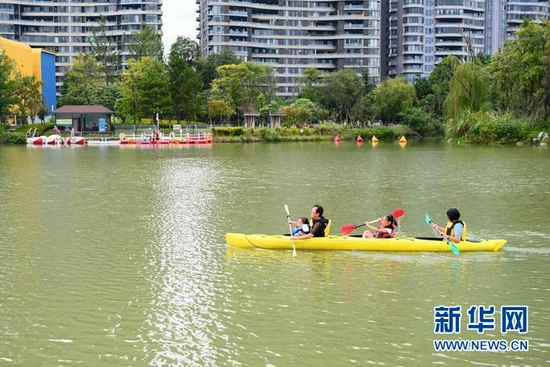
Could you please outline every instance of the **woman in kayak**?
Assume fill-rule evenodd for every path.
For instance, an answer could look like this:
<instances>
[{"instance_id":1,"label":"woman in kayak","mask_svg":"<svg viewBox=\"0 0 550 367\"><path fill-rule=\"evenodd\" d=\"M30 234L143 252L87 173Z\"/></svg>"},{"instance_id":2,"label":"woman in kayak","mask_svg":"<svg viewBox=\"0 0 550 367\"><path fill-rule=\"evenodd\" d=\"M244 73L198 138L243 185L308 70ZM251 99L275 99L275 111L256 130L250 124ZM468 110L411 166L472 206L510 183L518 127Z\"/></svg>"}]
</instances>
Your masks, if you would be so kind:
<instances>
[{"instance_id":1,"label":"woman in kayak","mask_svg":"<svg viewBox=\"0 0 550 367\"><path fill-rule=\"evenodd\" d=\"M392 214L387 215L378 219L380 226L377 228L371 225L369 222L365 222L366 226L371 229L373 233L368 230L364 231L362 238L394 238L397 227L397 223Z\"/></svg>"},{"instance_id":2,"label":"woman in kayak","mask_svg":"<svg viewBox=\"0 0 550 367\"><path fill-rule=\"evenodd\" d=\"M445 228L441 227L434 223L432 225L433 227L438 229L442 233L442 237L454 243L460 243L460 241L466 239L466 225L460 218L460 213L458 209L454 208L450 208L446 213L448 220Z\"/></svg>"}]
</instances>

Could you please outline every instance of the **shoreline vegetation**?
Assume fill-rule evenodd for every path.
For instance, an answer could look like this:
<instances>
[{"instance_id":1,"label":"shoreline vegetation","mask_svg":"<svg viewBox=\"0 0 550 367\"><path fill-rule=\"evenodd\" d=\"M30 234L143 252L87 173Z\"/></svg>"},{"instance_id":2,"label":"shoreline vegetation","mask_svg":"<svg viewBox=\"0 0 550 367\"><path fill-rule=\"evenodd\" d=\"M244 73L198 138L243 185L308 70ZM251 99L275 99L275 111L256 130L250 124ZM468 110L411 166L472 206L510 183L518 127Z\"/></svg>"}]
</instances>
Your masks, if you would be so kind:
<instances>
[{"instance_id":1,"label":"shoreline vegetation","mask_svg":"<svg viewBox=\"0 0 550 367\"><path fill-rule=\"evenodd\" d=\"M214 142L221 143L276 142L309 141L332 141L337 137L342 141L355 141L359 136L367 142L371 140L373 136L382 141L392 141L404 136L408 139L425 137L405 125L385 125L355 126L344 124L325 123L302 127L292 126L250 128L229 126L212 126L204 124L193 125L190 129L184 125L182 130L191 132L198 131L211 132ZM453 121L449 128L457 130L459 138L439 137L430 136L426 138L439 138L450 143L477 144L521 145L525 143L531 144L540 142L537 138L540 132L528 129L527 123L520 121L507 121L496 116L493 120L487 122ZM0 144L26 144L26 132L36 128L36 136L53 134L54 123L46 123L20 126L10 132L8 124L0 124ZM105 139L116 140L122 131L129 137L128 130L133 125L124 125L116 124L111 126L110 132L105 134L93 133L84 136L91 139ZM166 135L173 132L171 121L160 121L160 131ZM137 131L137 136L153 131L157 126L143 123ZM464 136L459 135L461 130L468 129ZM68 131L61 134L68 135Z\"/></svg>"}]
</instances>

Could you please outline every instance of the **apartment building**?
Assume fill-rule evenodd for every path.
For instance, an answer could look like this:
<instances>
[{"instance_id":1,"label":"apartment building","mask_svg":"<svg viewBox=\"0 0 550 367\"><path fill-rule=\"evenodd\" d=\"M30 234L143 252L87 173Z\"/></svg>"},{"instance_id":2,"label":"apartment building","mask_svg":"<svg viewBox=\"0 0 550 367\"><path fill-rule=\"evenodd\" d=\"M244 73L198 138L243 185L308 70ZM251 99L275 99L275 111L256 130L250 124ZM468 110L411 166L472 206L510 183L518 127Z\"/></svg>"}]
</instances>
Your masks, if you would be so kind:
<instances>
[{"instance_id":1,"label":"apartment building","mask_svg":"<svg viewBox=\"0 0 550 367\"><path fill-rule=\"evenodd\" d=\"M232 49L242 60L262 63L274 67L277 80L276 94L280 96L294 96L297 92L297 80L309 67L325 71L333 71L349 69L361 74L366 68L373 82L378 83L383 73L381 59L382 51L382 7L386 0L349 0L343 1L323 0L197 0L198 8L199 36L201 49L204 56L226 49Z\"/></svg>"},{"instance_id":2,"label":"apartment building","mask_svg":"<svg viewBox=\"0 0 550 367\"><path fill-rule=\"evenodd\" d=\"M390 0L389 9L388 74L392 76L401 75L411 82L417 77L424 77L430 74L438 63L448 55L454 55L463 60L470 60L479 53L490 55L499 50L507 39L512 38L524 19L538 20L550 17L550 2L537 0L517 0L513 1L499 0Z\"/></svg>"},{"instance_id":3,"label":"apartment building","mask_svg":"<svg viewBox=\"0 0 550 367\"><path fill-rule=\"evenodd\" d=\"M62 83L62 78L76 56L90 51L93 34L92 29L97 26L101 16L106 18L106 34L112 38L113 42L121 53L121 64L124 65L129 57L129 53L124 47L123 40L128 38L133 33L141 29L143 23L153 27L160 33L162 28L162 0L0 0L0 37L24 43L34 48L42 48L56 53L56 83L58 90Z\"/></svg>"}]
</instances>

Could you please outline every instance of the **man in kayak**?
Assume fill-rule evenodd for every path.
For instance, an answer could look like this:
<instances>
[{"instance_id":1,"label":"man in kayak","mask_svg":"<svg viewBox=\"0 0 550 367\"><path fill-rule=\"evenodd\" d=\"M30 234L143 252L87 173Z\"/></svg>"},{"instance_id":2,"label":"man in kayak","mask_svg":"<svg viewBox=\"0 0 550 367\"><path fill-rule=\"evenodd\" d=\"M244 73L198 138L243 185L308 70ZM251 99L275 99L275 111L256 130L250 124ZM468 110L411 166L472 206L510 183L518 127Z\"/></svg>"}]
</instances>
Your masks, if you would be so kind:
<instances>
[{"instance_id":1,"label":"man in kayak","mask_svg":"<svg viewBox=\"0 0 550 367\"><path fill-rule=\"evenodd\" d=\"M311 211L312 225L310 232L301 236L293 238L296 240L308 239L314 237L325 237L325 230L329 224L329 220L323 217L324 210L322 206L318 204L313 206Z\"/></svg>"},{"instance_id":2,"label":"man in kayak","mask_svg":"<svg viewBox=\"0 0 550 367\"><path fill-rule=\"evenodd\" d=\"M431 225L435 228L438 228L441 233L443 238L450 241L454 243L460 243L460 241L466 239L466 225L460 218L460 213L458 209L454 208L450 208L446 213L448 220L445 228L441 227L434 223Z\"/></svg>"}]
</instances>

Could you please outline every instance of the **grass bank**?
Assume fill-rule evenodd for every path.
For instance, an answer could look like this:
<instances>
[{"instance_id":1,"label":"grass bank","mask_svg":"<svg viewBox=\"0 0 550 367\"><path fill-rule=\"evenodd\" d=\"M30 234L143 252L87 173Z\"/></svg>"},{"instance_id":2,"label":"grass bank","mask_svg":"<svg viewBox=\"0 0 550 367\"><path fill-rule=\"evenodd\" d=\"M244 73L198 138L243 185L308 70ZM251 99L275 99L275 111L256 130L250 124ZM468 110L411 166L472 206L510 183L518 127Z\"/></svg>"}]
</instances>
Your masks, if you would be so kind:
<instances>
[{"instance_id":1,"label":"grass bank","mask_svg":"<svg viewBox=\"0 0 550 367\"><path fill-rule=\"evenodd\" d=\"M404 127L399 125L393 126L353 127L348 125L328 124L323 124L310 127L299 128L295 126L287 127L246 129L242 127L216 127L212 128L212 134L215 142L271 142L294 141L323 141L332 140L337 136L344 140L355 140L359 136L366 140L370 140L374 136L382 140L391 140L396 139L404 135L414 135L414 132L410 131Z\"/></svg>"}]
</instances>

